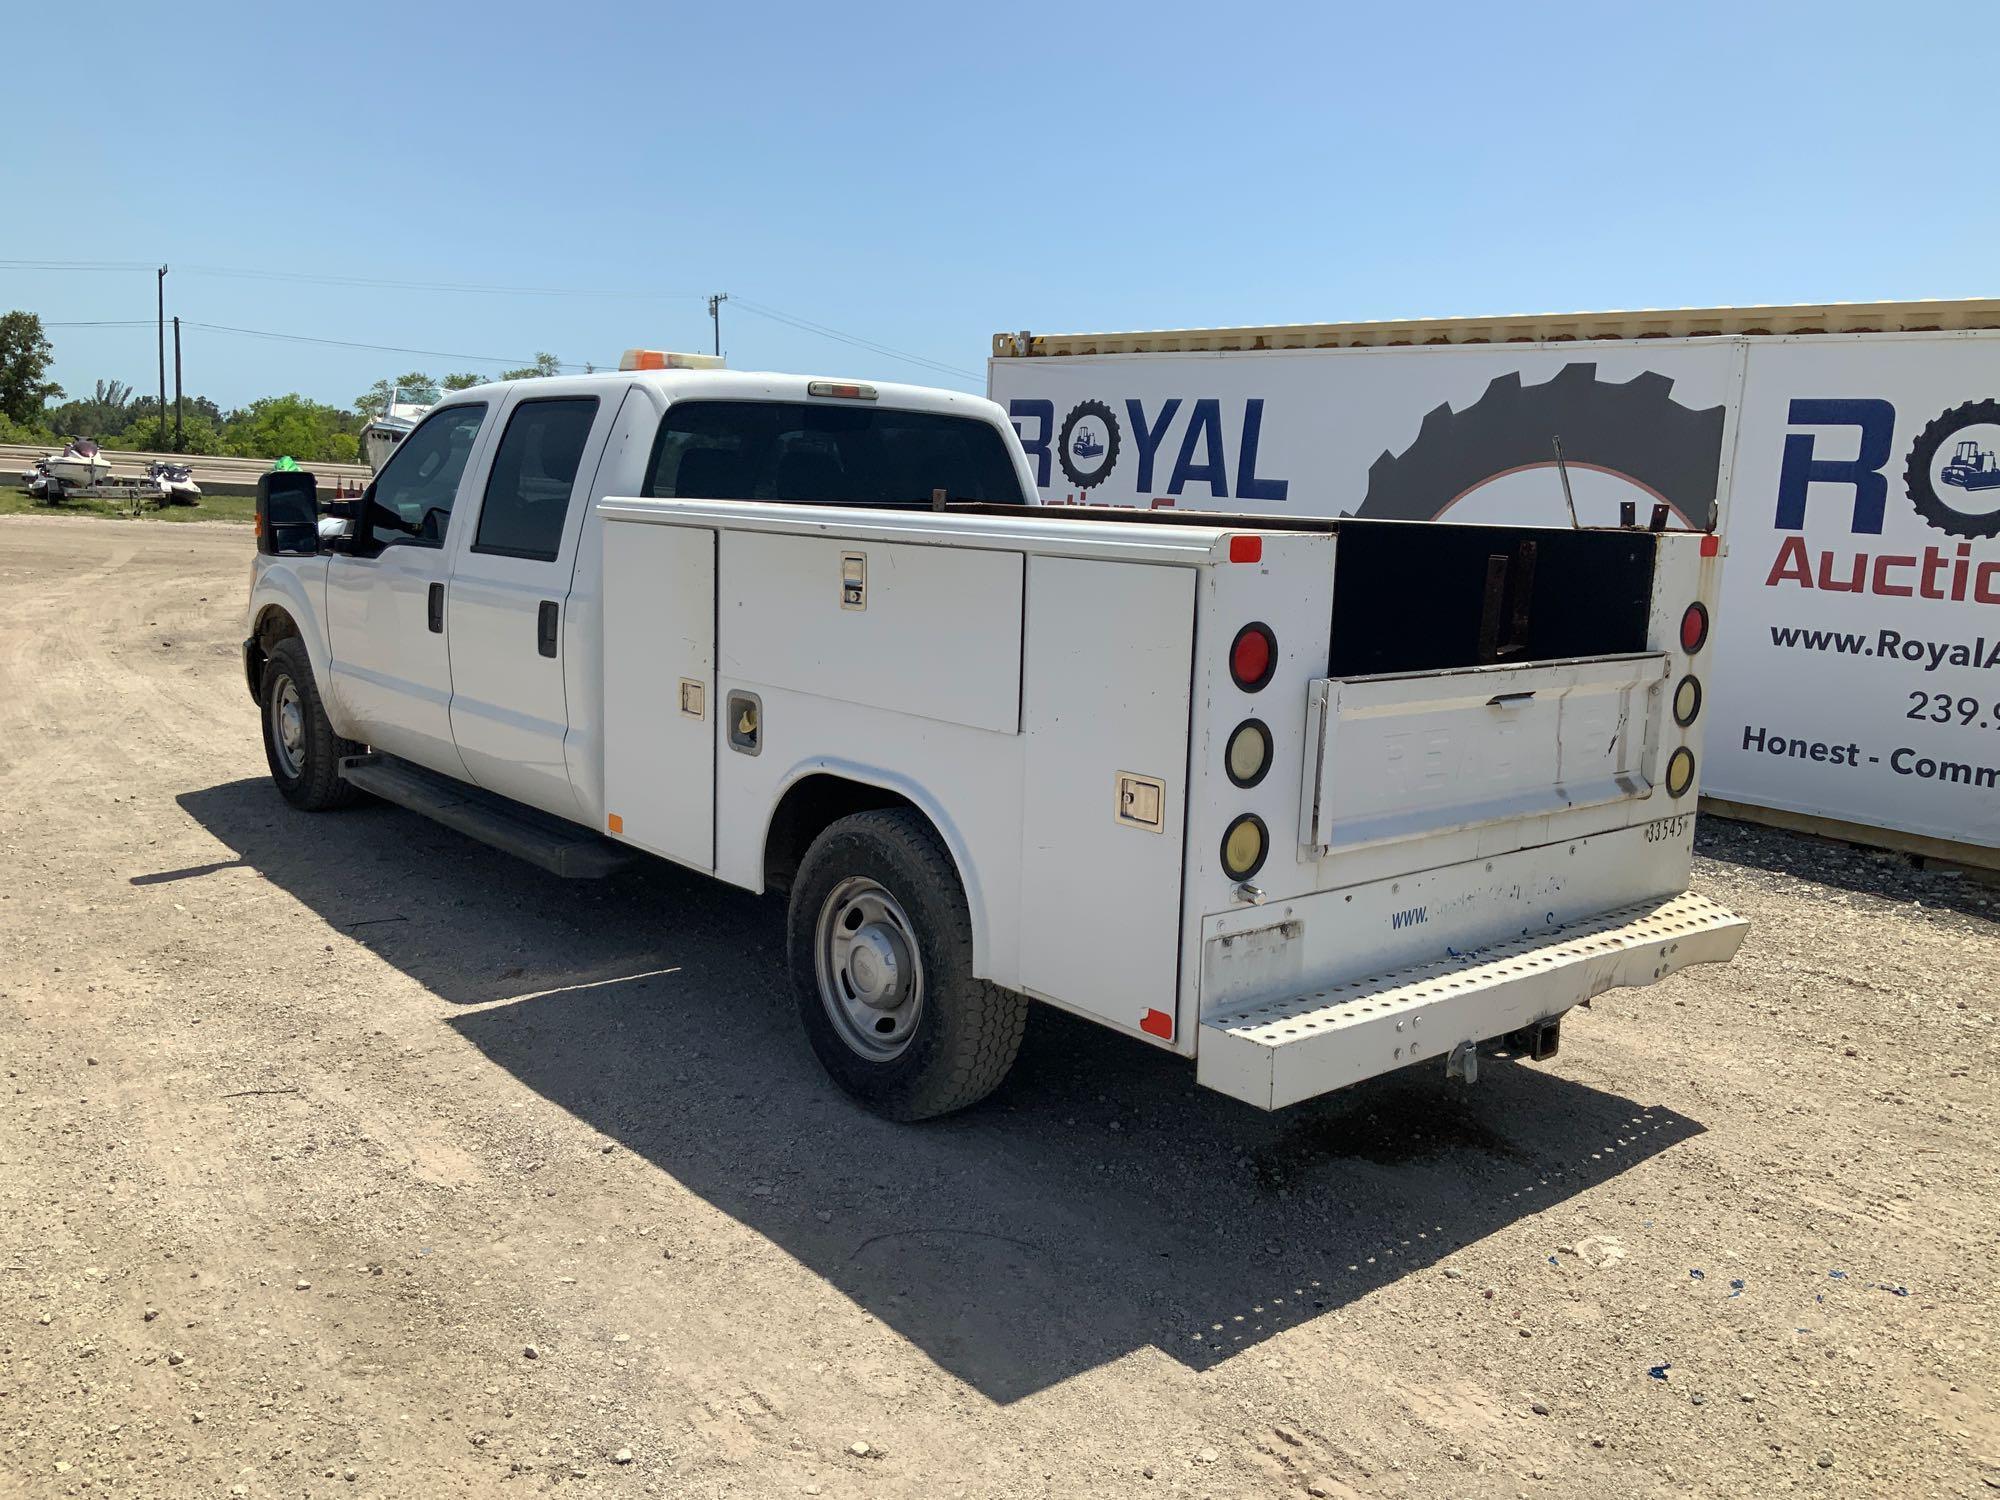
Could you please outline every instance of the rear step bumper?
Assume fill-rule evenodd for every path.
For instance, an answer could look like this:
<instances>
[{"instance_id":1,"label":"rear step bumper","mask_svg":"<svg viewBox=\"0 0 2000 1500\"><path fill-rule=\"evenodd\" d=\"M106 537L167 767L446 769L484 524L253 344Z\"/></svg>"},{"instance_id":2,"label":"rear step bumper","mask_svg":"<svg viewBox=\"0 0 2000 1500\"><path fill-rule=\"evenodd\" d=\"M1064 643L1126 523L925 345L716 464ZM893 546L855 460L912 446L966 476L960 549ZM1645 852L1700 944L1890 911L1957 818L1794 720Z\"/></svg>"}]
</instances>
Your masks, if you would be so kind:
<instances>
[{"instance_id":1,"label":"rear step bumper","mask_svg":"<svg viewBox=\"0 0 2000 1500\"><path fill-rule=\"evenodd\" d=\"M633 863L630 851L582 827L391 756L367 753L342 759L340 777L359 788L567 879L603 878Z\"/></svg>"},{"instance_id":2,"label":"rear step bumper","mask_svg":"<svg viewBox=\"0 0 2000 1500\"><path fill-rule=\"evenodd\" d=\"M1456 958L1410 966L1299 996L1236 1008L1203 1021L1197 1044L1198 1082L1264 1109L1277 1109L1422 1060L1445 1061L1460 1044L1483 1042L1555 1016L1613 987L1648 985L1691 963L1729 961L1743 942L1748 923L1700 895L1687 894L1616 909Z\"/></svg>"}]
</instances>

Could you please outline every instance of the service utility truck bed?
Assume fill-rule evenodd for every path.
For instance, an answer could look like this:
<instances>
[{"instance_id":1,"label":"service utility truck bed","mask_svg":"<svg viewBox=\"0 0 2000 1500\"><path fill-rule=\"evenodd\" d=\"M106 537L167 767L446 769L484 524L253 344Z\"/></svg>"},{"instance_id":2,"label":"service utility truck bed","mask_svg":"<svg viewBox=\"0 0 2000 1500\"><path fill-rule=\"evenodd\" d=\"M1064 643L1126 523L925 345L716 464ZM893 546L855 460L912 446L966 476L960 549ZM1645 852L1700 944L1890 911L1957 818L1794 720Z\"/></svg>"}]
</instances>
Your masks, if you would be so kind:
<instances>
[{"instance_id":1,"label":"service utility truck bed","mask_svg":"<svg viewBox=\"0 0 2000 1500\"><path fill-rule=\"evenodd\" d=\"M368 710L389 671L342 673L340 628L319 648L334 694L269 612L286 607L276 573L258 575L247 653L281 790L315 806L314 754L338 753L341 774L476 832L513 797L565 830L543 863L573 875L602 867L589 848L664 858L753 891L784 888L799 1014L818 1056L843 1087L891 1117L918 1118L971 1104L1000 1082L1033 998L1193 1059L1200 1082L1268 1110L1420 1061L1471 1079L1481 1043L1546 1057L1567 1009L1611 987L1648 985L1691 963L1731 958L1745 924L1688 889L1716 543L1700 534L1093 511L1027 505L1028 469L997 407L953 394L693 370L625 377L607 411L577 404L611 376L474 390L439 407L465 471L447 521L406 505L403 526L443 531L434 582L383 583L419 629L450 634L450 669L421 700L431 742ZM544 571L477 557L494 493L507 494L510 414L562 400L528 457L550 542ZM328 597L366 586L384 557L363 534L339 545ZM309 599L315 558L259 557ZM896 505L843 503L859 474ZM383 484L427 441L421 426L384 470ZM541 834L524 822L494 841L527 850ZM813 485L815 504L790 503L785 477Z\"/></svg>"}]
</instances>

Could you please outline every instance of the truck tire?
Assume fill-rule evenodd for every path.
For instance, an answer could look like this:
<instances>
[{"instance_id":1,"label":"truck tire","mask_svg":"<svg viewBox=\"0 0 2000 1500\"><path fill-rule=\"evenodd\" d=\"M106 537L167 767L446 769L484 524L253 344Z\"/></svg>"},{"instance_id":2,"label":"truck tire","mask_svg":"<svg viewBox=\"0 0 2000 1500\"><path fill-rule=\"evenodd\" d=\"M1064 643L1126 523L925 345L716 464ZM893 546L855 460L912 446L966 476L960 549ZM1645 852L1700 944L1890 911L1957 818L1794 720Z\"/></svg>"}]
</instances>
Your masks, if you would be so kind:
<instances>
[{"instance_id":1,"label":"truck tire","mask_svg":"<svg viewBox=\"0 0 2000 1500\"><path fill-rule=\"evenodd\" d=\"M993 1092L1013 1064L1025 1029L1026 998L973 976L971 924L964 893L951 858L927 820L908 808L850 814L829 826L806 853L791 892L787 941L800 1016L812 1048L834 1081L869 1109L894 1121L916 1121L963 1109Z\"/></svg>"},{"instance_id":2,"label":"truck tire","mask_svg":"<svg viewBox=\"0 0 2000 1500\"><path fill-rule=\"evenodd\" d=\"M303 643L294 636L280 641L269 653L262 675L260 700L264 747L270 772L280 794L293 806L308 811L328 810L353 804L361 794L338 775L341 757L362 753L366 747L337 735L327 718Z\"/></svg>"}]
</instances>

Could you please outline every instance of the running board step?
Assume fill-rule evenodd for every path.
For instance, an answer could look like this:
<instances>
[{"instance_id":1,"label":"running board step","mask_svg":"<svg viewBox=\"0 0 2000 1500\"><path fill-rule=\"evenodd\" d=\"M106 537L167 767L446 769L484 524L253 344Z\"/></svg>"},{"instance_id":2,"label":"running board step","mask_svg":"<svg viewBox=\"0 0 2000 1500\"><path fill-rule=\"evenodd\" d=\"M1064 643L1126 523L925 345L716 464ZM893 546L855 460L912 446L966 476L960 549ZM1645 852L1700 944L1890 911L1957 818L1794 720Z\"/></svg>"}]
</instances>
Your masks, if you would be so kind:
<instances>
[{"instance_id":1,"label":"running board step","mask_svg":"<svg viewBox=\"0 0 2000 1500\"><path fill-rule=\"evenodd\" d=\"M596 879L608 876L632 864L631 853L579 826L391 756L372 754L343 758L339 775L356 787L567 879Z\"/></svg>"},{"instance_id":2,"label":"running board step","mask_svg":"<svg viewBox=\"0 0 2000 1500\"><path fill-rule=\"evenodd\" d=\"M1203 1020L1197 1043L1197 1082L1265 1109L1277 1109L1416 1062L1449 1060L1456 1051L1559 1016L1571 1007L1617 986L1646 986L1691 963L1729 961L1742 943L1749 924L1703 896L1686 894L1619 908L1455 957L1411 966L1288 998L1234 1008Z\"/></svg>"}]
</instances>

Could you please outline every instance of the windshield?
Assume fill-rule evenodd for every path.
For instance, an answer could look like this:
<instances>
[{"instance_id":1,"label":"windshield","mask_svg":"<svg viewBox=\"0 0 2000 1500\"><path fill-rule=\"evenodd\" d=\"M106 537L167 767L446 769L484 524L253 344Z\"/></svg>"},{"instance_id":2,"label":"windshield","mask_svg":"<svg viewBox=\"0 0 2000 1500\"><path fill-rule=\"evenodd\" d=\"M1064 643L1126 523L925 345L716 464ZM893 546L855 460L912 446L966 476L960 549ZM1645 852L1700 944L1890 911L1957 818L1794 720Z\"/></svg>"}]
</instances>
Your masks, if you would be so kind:
<instances>
[{"instance_id":1,"label":"windshield","mask_svg":"<svg viewBox=\"0 0 2000 1500\"><path fill-rule=\"evenodd\" d=\"M885 408L786 402L697 400L675 403L666 411L654 448L644 493L651 497L770 501L897 508L930 507L934 490L943 490L949 500L1023 504L1027 501L1006 440L996 427L977 418Z\"/></svg>"}]
</instances>

